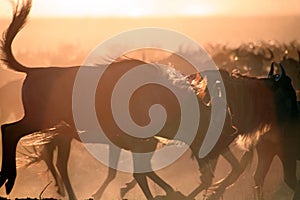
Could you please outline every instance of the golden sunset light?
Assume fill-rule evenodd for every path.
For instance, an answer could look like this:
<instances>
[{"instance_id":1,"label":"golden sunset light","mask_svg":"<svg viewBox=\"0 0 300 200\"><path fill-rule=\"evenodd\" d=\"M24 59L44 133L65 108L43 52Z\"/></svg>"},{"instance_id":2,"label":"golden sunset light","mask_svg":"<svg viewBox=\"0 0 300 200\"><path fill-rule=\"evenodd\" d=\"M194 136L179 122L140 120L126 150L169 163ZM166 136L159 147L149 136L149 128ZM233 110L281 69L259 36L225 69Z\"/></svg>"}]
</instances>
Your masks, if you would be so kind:
<instances>
[{"instance_id":1,"label":"golden sunset light","mask_svg":"<svg viewBox=\"0 0 300 200\"><path fill-rule=\"evenodd\" d=\"M0 0L0 200L17 199L43 199L79 200L83 199L108 200L120 199L137 200L195 200L212 199L265 200L300 199L300 167L299 162L300 148L300 0Z\"/></svg>"},{"instance_id":2,"label":"golden sunset light","mask_svg":"<svg viewBox=\"0 0 300 200\"><path fill-rule=\"evenodd\" d=\"M273 1L269 0L262 1L258 0L249 1L229 0L225 1L219 0L213 0L209 1L205 0L192 0L188 1L180 0L169 1L165 0L162 1L158 0L149 1L145 0L128 0L116 1L100 0L102 1L94 0L78 1L66 0L62 1L58 0L38 0L33 2L32 16L39 17L120 17L124 16L131 17L139 17L144 16L148 17L177 16L200 16L223 15L233 16L238 15L252 16L259 15L300 15L300 1L296 0L281 1L277 0ZM1 0L0 7L0 16L8 16L10 8L9 1Z\"/></svg>"}]
</instances>

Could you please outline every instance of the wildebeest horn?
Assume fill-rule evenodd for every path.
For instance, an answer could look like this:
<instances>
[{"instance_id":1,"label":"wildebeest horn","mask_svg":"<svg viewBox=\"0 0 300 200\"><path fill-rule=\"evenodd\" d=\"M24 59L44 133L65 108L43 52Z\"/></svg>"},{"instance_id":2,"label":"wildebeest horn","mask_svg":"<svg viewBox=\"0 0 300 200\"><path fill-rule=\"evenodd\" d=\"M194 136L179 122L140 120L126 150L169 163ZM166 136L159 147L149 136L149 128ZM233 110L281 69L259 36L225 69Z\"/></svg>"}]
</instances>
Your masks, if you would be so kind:
<instances>
[{"instance_id":1,"label":"wildebeest horn","mask_svg":"<svg viewBox=\"0 0 300 200\"><path fill-rule=\"evenodd\" d=\"M276 81L279 81L281 78L286 76L286 72L285 72L284 68L280 62L279 65L281 70L281 74L277 79L276 77Z\"/></svg>"},{"instance_id":2,"label":"wildebeest horn","mask_svg":"<svg viewBox=\"0 0 300 200\"><path fill-rule=\"evenodd\" d=\"M281 76L286 76L286 72L285 72L284 68L281 63L279 63L281 70L282 74L281 72Z\"/></svg>"},{"instance_id":3,"label":"wildebeest horn","mask_svg":"<svg viewBox=\"0 0 300 200\"><path fill-rule=\"evenodd\" d=\"M269 70L268 77L271 78L273 76L274 72L274 64L276 63L272 62L270 68L270 72Z\"/></svg>"}]
</instances>

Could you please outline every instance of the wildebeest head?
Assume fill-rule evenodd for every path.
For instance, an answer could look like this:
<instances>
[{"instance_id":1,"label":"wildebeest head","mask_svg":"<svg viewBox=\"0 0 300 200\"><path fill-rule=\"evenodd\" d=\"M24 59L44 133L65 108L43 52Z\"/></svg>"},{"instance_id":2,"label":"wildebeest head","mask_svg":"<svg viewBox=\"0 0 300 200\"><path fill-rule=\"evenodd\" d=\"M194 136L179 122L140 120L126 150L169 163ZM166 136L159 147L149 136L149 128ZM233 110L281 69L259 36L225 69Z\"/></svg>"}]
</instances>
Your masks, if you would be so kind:
<instances>
[{"instance_id":1,"label":"wildebeest head","mask_svg":"<svg viewBox=\"0 0 300 200\"><path fill-rule=\"evenodd\" d=\"M274 93L274 100L276 105L276 109L279 122L284 122L293 118L297 115L297 100L296 93L292 85L292 83L291 78L287 76L284 68L281 62L278 64L274 62L271 65L270 72L269 70L268 78L273 79L273 85L272 85ZM275 65L280 68L281 72L281 74L275 74L274 76L274 67Z\"/></svg>"}]
</instances>

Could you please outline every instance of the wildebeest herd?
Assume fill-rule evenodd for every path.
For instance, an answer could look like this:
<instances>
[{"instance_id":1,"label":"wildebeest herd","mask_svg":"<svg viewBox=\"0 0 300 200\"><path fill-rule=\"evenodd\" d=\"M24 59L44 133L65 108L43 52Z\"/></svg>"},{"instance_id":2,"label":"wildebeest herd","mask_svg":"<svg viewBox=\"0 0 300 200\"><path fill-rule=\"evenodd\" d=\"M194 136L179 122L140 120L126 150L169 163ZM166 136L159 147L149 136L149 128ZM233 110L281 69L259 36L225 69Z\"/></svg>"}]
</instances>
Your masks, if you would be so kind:
<instances>
[{"instance_id":1,"label":"wildebeest herd","mask_svg":"<svg viewBox=\"0 0 300 200\"><path fill-rule=\"evenodd\" d=\"M275 155L279 157L283 165L284 180L290 188L295 191L294 199L300 199L300 183L296 176L296 162L300 157L300 137L298 132L300 124L296 90L300 86L297 80L292 82L291 78L287 75L286 70L296 69L294 74L299 80L300 55L298 61L286 56L280 61L271 63L268 73L263 71L263 64L274 59L276 52L270 46L260 50L254 46L249 45L235 49L218 49L219 55L212 56L220 66L230 71L238 68L239 72L231 73L222 69L215 71L207 71L202 74L184 75L177 71L165 68L139 60L131 59L125 59L111 63L105 72L97 87L95 108L99 122L106 133L108 138L120 147L133 152L150 152L155 150L159 141L158 137L136 138L125 134L116 127L110 106L110 99L112 95L114 84L125 72L138 66L145 64L160 77L170 81L170 85L184 93L187 99L196 94L201 116L195 138L189 146L201 172L201 184L190 194L186 196L176 191L153 171L133 174L134 179L131 185L138 183L147 199L155 199L148 186L147 177L160 186L166 193L166 198L173 199L193 199L200 192L209 188L213 185L217 188L207 199L219 199L229 185L233 184L243 172L251 161L255 148L258 155L258 163L254 178L257 198L262 200L264 179ZM12 21L3 36L1 46L1 59L9 69L27 74L22 86L22 102L25 114L21 120L1 126L2 136L2 165L0 179L1 187L5 184L6 192L10 193L14 185L16 177L16 148L19 141L22 137L37 132L42 132L58 126L56 135L44 145L42 152L43 158L54 177L60 194L64 195L64 186L67 191L69 199L76 199L76 194L73 190L68 174L67 167L70 151L70 146L73 139L80 141L74 121L72 111L72 98L73 86L79 66L68 67L64 68L52 67L29 68L18 62L13 55L11 46L15 37L25 24L31 9L31 0L28 0L16 5ZM147 91L147 100L141 100L137 92L135 99L136 110L146 109L137 105L152 104L160 104L166 108L168 115L166 123L156 136L172 140L179 125L180 119L180 112L177 101L173 101L172 94L158 86L144 86ZM220 138L210 153L205 158L199 158L199 151L210 122L211 110L211 103L223 103L227 101L225 122ZM217 161L220 154L230 163L232 170L223 180L216 183L212 183ZM117 172L115 168L111 167L105 181L92 197L96 199L100 199L104 191L115 177ZM230 150L229 145L235 141L246 150L242 157L239 161ZM110 166L116 167L120 154L120 150L109 145ZM226 92L226 100L219 85L219 80L213 79L215 73L220 73ZM265 77L249 77L242 73L257 70L257 74L266 73ZM143 123L148 119L143 112L138 112L135 117ZM53 152L58 148L57 163L58 173L53 162ZM151 156L142 158L143 163L151 168ZM214 91L207 92L206 85L213 85ZM141 162L140 158L136 158L133 153L133 162ZM121 194L127 193L130 188L124 188ZM94 67L86 66L90 70L95 70ZM251 64L247 63L247 59L251 60ZM274 73L276 68L280 73ZM186 142L183 137L181 142Z\"/></svg>"}]
</instances>

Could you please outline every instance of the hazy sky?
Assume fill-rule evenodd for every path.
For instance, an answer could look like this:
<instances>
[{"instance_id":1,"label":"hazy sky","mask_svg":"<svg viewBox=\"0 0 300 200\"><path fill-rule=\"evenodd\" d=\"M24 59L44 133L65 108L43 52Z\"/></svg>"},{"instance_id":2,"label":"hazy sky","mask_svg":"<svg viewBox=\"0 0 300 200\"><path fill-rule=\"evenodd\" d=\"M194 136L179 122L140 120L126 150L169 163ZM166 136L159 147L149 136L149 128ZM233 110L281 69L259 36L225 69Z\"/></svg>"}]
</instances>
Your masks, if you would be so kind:
<instances>
[{"instance_id":1,"label":"hazy sky","mask_svg":"<svg viewBox=\"0 0 300 200\"><path fill-rule=\"evenodd\" d=\"M248 16L257 15L300 15L300 0L220 0L33 0L32 16L53 17L57 16L70 17L95 16L129 16L133 17L148 16L176 16L181 15L185 16L190 15L198 15L202 16L209 15L244 15ZM11 8L9 0L0 0L0 17L9 17L11 13Z\"/></svg>"}]
</instances>

